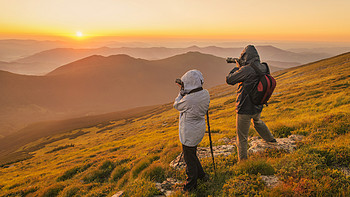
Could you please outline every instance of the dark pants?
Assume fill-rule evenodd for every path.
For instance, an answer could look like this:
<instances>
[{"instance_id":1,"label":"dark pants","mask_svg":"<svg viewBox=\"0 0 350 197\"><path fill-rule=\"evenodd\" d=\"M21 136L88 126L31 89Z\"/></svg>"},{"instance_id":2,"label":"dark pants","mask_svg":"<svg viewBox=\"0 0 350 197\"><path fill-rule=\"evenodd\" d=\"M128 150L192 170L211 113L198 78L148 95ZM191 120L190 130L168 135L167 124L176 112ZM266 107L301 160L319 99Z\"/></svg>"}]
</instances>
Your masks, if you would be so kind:
<instances>
[{"instance_id":1,"label":"dark pants","mask_svg":"<svg viewBox=\"0 0 350 197\"><path fill-rule=\"evenodd\" d=\"M182 145L183 149L184 158L186 165L187 182L185 186L184 185L184 190L191 190L196 188L197 186L197 179L200 178L204 178L205 174L205 173L201 165L196 153L197 149L197 146L193 147Z\"/></svg>"}]
</instances>

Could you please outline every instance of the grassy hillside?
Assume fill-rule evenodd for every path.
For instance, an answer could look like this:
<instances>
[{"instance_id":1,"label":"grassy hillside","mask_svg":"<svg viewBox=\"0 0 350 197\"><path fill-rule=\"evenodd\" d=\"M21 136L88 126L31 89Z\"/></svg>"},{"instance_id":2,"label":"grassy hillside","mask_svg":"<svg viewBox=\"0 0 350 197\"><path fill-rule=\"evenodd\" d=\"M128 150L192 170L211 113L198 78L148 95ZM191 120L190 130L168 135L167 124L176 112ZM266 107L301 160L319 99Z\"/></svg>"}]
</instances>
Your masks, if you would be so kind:
<instances>
[{"instance_id":1,"label":"grassy hillside","mask_svg":"<svg viewBox=\"0 0 350 197\"><path fill-rule=\"evenodd\" d=\"M142 107L131 109L124 111L120 111L106 114L91 116L86 116L78 118L62 120L40 122L32 124L10 135L6 136L0 140L0 165L7 163L13 162L31 157L30 152L37 150L43 147L47 144L59 139L48 140L32 148L21 151L15 151L20 147L26 145L26 144L44 137L49 137L53 135L65 133L72 130L89 127L93 126L100 123L101 124L114 120L114 121L119 120L133 118L145 115L159 110L157 106L148 106L146 107ZM70 138L85 134L84 132L79 132L69 136L65 135L65 138L70 137Z\"/></svg>"},{"instance_id":2,"label":"grassy hillside","mask_svg":"<svg viewBox=\"0 0 350 197\"><path fill-rule=\"evenodd\" d=\"M350 178L342 169L348 170L350 166L350 87L350 52L339 56L295 68L273 73L277 80L277 88L268 105L261 116L276 137L285 137L295 133L307 136L298 145L298 150L290 154L276 150L270 150L250 157L247 162L236 164L238 154L234 153L230 156L216 158L218 176L214 177L210 158L202 160L203 166L211 176L211 181L201 184L194 193L184 194L179 191L173 196L231 196L235 195L292 196L350 196ZM172 104L164 105L147 115L116 120L43 138L21 147L18 151L25 151L44 143L46 145L32 152L33 157L23 161L1 166L0 171L0 192L2 196L110 196L120 190L124 190L126 196L151 196L157 193L154 182L160 182L167 177L185 179L184 171L178 172L169 167L169 162L174 159L181 150L178 138L178 112L172 108ZM234 110L235 94L234 87L223 85L210 89L211 96L210 113L212 134L214 145L222 144L221 138L227 137L231 139L235 137L235 114ZM262 175L276 175L282 183L273 188L267 187L260 177ZM207 134L199 146L209 146ZM250 137L258 134L251 128Z\"/></svg>"}]
</instances>

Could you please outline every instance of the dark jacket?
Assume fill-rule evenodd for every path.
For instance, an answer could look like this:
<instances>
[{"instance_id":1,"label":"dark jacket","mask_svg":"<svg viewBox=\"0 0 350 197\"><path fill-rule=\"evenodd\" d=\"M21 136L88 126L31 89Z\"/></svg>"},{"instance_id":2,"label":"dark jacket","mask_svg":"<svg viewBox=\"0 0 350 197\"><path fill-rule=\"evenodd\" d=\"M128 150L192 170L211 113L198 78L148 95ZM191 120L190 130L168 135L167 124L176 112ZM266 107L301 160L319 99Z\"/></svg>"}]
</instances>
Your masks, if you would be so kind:
<instances>
[{"instance_id":1,"label":"dark jacket","mask_svg":"<svg viewBox=\"0 0 350 197\"><path fill-rule=\"evenodd\" d=\"M238 83L237 93L236 106L236 112L239 114L254 114L259 113L263 110L263 105L256 105L252 103L249 97L249 93L253 87L258 81L258 75L255 71L250 65L254 63L263 73L267 72L266 66L260 63L260 59L257 51L253 45L248 45L242 52L239 59L240 67L235 67L229 74L226 78L227 84L234 85Z\"/></svg>"}]
</instances>

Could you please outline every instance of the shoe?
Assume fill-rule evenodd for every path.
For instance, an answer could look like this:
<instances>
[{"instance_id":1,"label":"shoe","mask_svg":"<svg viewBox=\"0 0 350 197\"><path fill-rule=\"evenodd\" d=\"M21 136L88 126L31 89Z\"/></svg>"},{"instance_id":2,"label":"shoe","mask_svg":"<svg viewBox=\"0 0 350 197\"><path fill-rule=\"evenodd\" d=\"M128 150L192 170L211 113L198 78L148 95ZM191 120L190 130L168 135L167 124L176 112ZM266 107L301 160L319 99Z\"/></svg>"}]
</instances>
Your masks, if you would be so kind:
<instances>
[{"instance_id":1,"label":"shoe","mask_svg":"<svg viewBox=\"0 0 350 197\"><path fill-rule=\"evenodd\" d=\"M278 140L274 139L268 142L274 143L277 143L277 141Z\"/></svg>"}]
</instances>

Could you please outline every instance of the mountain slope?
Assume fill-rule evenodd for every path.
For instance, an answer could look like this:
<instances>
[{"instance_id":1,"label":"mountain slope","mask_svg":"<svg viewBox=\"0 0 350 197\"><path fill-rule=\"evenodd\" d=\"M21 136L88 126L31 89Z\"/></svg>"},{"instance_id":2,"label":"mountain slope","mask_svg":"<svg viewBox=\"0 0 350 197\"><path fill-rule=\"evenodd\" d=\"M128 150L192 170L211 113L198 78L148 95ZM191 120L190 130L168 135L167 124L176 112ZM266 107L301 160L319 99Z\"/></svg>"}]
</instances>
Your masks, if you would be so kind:
<instances>
[{"instance_id":1,"label":"mountain slope","mask_svg":"<svg viewBox=\"0 0 350 197\"><path fill-rule=\"evenodd\" d=\"M298 144L296 152L288 153L273 148L260 154L250 155L248 161L237 164L237 152L227 157L216 157L216 177L213 170L211 157L201 161L206 172L212 176L208 182L200 182L193 195L208 196L258 195L275 196L310 196L314 195L335 196L348 196L350 192L350 179L348 173L350 165L350 123L350 53L342 55L298 67L273 73L277 81L277 87L269 103L262 113L262 118L271 130L275 137L284 137L294 134L305 135L304 140ZM33 157L23 161L5 165L0 170L0 187L2 196L28 195L37 196L52 195L111 196L119 190L124 190L126 196L140 194L157 194L155 182L162 182L165 178L170 177L185 180L185 172L172 170L168 164L177 156L181 149L181 145L178 139L178 113L169 103L146 115L117 119L92 126L86 122L88 126L43 138L21 147L18 151L29 151ZM234 86L222 85L211 88L210 121L214 145L222 144L235 139ZM272 188L265 185L261 177L275 176L280 183ZM208 136L206 134L199 146L209 146ZM178 190L174 195L181 196L188 196ZM249 133L250 138L257 135L255 131Z\"/></svg>"},{"instance_id":2,"label":"mountain slope","mask_svg":"<svg viewBox=\"0 0 350 197\"><path fill-rule=\"evenodd\" d=\"M89 116L71 119L51 121L41 122L35 123L28 126L12 134L0 139L0 164L23 159L30 157L30 152L34 151L43 147L48 143L43 143L38 146L32 148L25 151L15 151L20 147L42 138L49 138L52 136L57 135L81 128L85 128L94 126L97 124L107 124L111 121L115 121L120 120L134 118L140 116L144 116L151 113L155 111L159 111L159 106L150 106L146 107L143 107L132 109L125 111L120 111L101 115ZM84 135L84 131L76 135L74 136Z\"/></svg>"}]
</instances>

